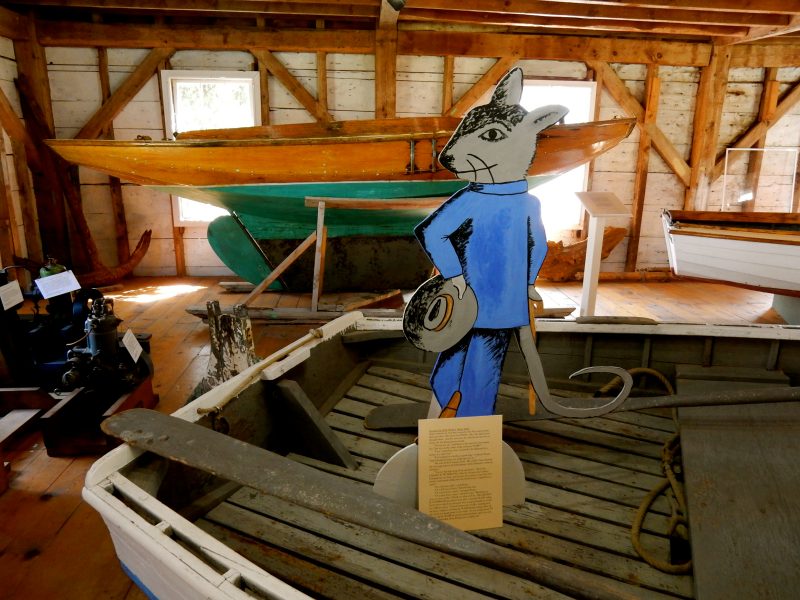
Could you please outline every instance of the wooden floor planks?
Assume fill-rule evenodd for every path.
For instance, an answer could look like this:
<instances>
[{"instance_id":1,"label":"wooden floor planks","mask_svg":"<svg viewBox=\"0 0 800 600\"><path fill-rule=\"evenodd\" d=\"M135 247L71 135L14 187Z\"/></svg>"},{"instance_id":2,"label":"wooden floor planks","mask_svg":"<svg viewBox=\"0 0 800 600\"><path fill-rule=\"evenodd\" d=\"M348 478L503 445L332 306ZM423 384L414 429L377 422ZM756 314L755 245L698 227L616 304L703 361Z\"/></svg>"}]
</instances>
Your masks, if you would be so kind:
<instances>
[{"instance_id":1,"label":"wooden floor planks","mask_svg":"<svg viewBox=\"0 0 800 600\"><path fill-rule=\"evenodd\" d=\"M0 498L0 599L58 598L65 600L92 598L139 600L146 598L121 571L105 528L97 514L79 499L79 482L91 460L47 457L38 433L14 440L6 449L5 459L11 463L11 487ZM205 371L209 353L207 329L200 320L185 313L185 307L217 299L224 307L242 301L246 295L225 293L214 278L149 277L126 280L120 291L112 292L117 313L124 321L120 328L153 333L154 384L161 401L158 409L169 413L182 406ZM661 321L723 323L778 323L782 320L771 308L771 295L732 287L698 282L638 283L601 283L598 290L598 315L645 316ZM516 445L525 444L534 457L541 450L589 461L628 470L651 477L658 475L658 462L654 457L618 452L605 446L578 443L564 431L551 433L507 425L506 437ZM612 503L590 511L581 505L581 494L546 485L530 485L528 502L555 511L578 511L598 527L603 524L624 528L632 510ZM258 354L265 357L307 332L310 326L255 323L254 334ZM346 444L369 468L370 475L403 444L397 440L389 444L339 432ZM581 283L537 283L537 288L549 307L579 306ZM256 307L301 306L301 299L268 292L255 300ZM649 413L656 421L648 420L643 413L633 424L668 432L672 426L668 415ZM348 398L361 400L367 388L352 388ZM372 390L368 393L376 405L391 400ZM586 465L570 464L568 470L587 473ZM27 533L34 522L40 533L31 536ZM340 303L340 296L334 295L323 303ZM303 576L313 580L314 572L306 569ZM638 571L630 571L631 578L639 577ZM599 479L615 479L607 473ZM622 414L608 418L621 421ZM68 500L73 510L64 510ZM354 591L351 597L364 596Z\"/></svg>"}]
</instances>

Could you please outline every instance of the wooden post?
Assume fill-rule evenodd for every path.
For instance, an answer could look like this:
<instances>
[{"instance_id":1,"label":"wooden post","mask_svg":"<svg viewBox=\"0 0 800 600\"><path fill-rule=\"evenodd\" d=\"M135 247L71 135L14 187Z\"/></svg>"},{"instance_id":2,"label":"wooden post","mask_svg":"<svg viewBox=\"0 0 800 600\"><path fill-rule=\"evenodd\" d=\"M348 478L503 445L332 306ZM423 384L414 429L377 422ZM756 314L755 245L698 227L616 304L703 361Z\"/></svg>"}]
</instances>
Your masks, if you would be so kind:
<instances>
[{"instance_id":1,"label":"wooden post","mask_svg":"<svg viewBox=\"0 0 800 600\"><path fill-rule=\"evenodd\" d=\"M708 203L716 156L716 143L718 138L723 105L728 78L728 73L732 50L730 46L714 46L709 66L703 68L697 94L691 154L691 168L689 184L685 195L684 210L705 210Z\"/></svg>"},{"instance_id":2,"label":"wooden post","mask_svg":"<svg viewBox=\"0 0 800 600\"><path fill-rule=\"evenodd\" d=\"M743 194L750 193L751 199L742 202L742 211L754 211L756 204L762 164L764 155L762 151L766 145L766 129L752 147L755 151L750 153L744 186L742 190ZM766 67L759 107L758 122L769 122L773 119L778 103L780 85L777 79L778 68L774 67Z\"/></svg>"},{"instance_id":3,"label":"wooden post","mask_svg":"<svg viewBox=\"0 0 800 600\"><path fill-rule=\"evenodd\" d=\"M375 44L375 115L377 119L396 117L396 67L398 34L397 25L398 11L391 7L387 0L381 0L379 23L376 33Z\"/></svg>"},{"instance_id":4,"label":"wooden post","mask_svg":"<svg viewBox=\"0 0 800 600\"><path fill-rule=\"evenodd\" d=\"M0 267L6 267L14 263L13 258L15 254L22 254L16 250L19 245L16 219L11 191L6 174L6 159L5 146L2 133L0 131ZM15 273L9 272L9 278L16 278Z\"/></svg>"},{"instance_id":5,"label":"wooden post","mask_svg":"<svg viewBox=\"0 0 800 600\"><path fill-rule=\"evenodd\" d=\"M29 16L26 21L27 29L25 39L14 40L14 50L19 75L18 85L24 81L26 90L32 95L27 102L22 98L23 113L29 134L32 130L30 121L35 120L43 130L42 135L32 136L36 145L42 144L42 139L54 136L54 125L45 51L38 41L37 24L34 16ZM33 186L37 207L39 235L32 239L26 235L29 251L29 258L35 260L31 246L38 239L43 247L42 254L49 254L67 262L71 256L67 230L67 216L63 196L58 192L57 175L53 172L42 172L41 168L32 170ZM30 105L31 101L39 107L41 114L32 115Z\"/></svg>"},{"instance_id":6,"label":"wooden post","mask_svg":"<svg viewBox=\"0 0 800 600\"><path fill-rule=\"evenodd\" d=\"M316 52L317 79L317 103L327 111L328 109L328 95L327 56L327 52ZM325 19L318 19L316 23L317 29L325 29Z\"/></svg>"},{"instance_id":7,"label":"wooden post","mask_svg":"<svg viewBox=\"0 0 800 600\"><path fill-rule=\"evenodd\" d=\"M322 201L318 203L317 212L316 246L315 253L312 291L311 308L312 312L318 312L319 299L322 293L324 278L325 261L327 240L327 230L324 224L325 210L325 202Z\"/></svg>"},{"instance_id":8,"label":"wooden post","mask_svg":"<svg viewBox=\"0 0 800 600\"><path fill-rule=\"evenodd\" d=\"M117 177L109 176L109 189L111 197L115 226L115 234L118 264L127 261L130 256L130 249L128 239L128 233L121 182ZM106 48L97 48L101 94L103 102L107 102L111 95L108 65L108 57ZM105 137L112 140L115 136L113 126L111 122L105 129Z\"/></svg>"},{"instance_id":9,"label":"wooden post","mask_svg":"<svg viewBox=\"0 0 800 600\"><path fill-rule=\"evenodd\" d=\"M625 268L625 272L634 272L636 268L639 242L644 210L646 188L649 166L650 151L652 143L648 125L655 125L660 92L660 80L658 76L658 65L647 64L647 71L645 93L644 119L645 127L641 128L636 167L634 187L633 218L627 249Z\"/></svg>"},{"instance_id":10,"label":"wooden post","mask_svg":"<svg viewBox=\"0 0 800 600\"><path fill-rule=\"evenodd\" d=\"M454 56L448 55L444 56L442 94L442 106L441 115L447 115L453 103L454 68Z\"/></svg>"},{"instance_id":11,"label":"wooden post","mask_svg":"<svg viewBox=\"0 0 800 600\"><path fill-rule=\"evenodd\" d=\"M19 192L19 201L27 258L39 263L44 263L44 255L38 223L37 206L37 201L26 157L26 149L23 143L12 140L11 145L14 165Z\"/></svg>"}]
</instances>

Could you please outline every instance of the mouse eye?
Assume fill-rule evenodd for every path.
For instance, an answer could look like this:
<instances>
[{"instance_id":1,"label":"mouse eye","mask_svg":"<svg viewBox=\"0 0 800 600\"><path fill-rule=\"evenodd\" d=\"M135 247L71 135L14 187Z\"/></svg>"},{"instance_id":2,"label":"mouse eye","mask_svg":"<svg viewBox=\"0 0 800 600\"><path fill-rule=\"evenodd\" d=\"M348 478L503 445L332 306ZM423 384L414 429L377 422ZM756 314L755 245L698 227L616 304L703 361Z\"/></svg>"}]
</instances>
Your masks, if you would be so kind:
<instances>
[{"instance_id":1,"label":"mouse eye","mask_svg":"<svg viewBox=\"0 0 800 600\"><path fill-rule=\"evenodd\" d=\"M485 141L494 142L500 141L506 138L507 136L504 132L499 129L495 128L491 128L480 134L479 138Z\"/></svg>"}]
</instances>

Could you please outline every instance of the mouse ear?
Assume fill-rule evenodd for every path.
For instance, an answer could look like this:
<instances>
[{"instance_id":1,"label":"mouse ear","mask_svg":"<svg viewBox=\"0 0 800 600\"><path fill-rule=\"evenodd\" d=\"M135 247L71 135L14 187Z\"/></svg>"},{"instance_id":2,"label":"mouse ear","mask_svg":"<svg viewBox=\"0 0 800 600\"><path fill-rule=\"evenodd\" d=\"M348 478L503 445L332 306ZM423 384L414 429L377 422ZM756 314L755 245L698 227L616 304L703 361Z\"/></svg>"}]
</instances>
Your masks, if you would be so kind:
<instances>
[{"instance_id":1,"label":"mouse ear","mask_svg":"<svg viewBox=\"0 0 800 600\"><path fill-rule=\"evenodd\" d=\"M566 107L559 105L547 105L535 109L528 112L524 119L524 123L528 126L532 128L534 133L536 133L560 121L569 111Z\"/></svg>"},{"instance_id":2,"label":"mouse ear","mask_svg":"<svg viewBox=\"0 0 800 600\"><path fill-rule=\"evenodd\" d=\"M491 101L493 103L504 105L518 105L521 99L523 84L523 71L518 67L509 71L500 81L495 88Z\"/></svg>"}]
</instances>

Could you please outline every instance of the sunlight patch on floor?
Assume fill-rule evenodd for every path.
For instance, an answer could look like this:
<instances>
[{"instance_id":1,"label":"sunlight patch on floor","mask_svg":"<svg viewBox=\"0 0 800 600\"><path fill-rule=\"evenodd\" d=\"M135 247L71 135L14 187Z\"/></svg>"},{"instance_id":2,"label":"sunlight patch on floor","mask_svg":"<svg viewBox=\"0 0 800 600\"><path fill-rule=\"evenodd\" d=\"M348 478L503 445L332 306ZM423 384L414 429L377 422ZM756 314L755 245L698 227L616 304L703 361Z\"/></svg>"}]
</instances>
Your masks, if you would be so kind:
<instances>
[{"instance_id":1,"label":"sunlight patch on floor","mask_svg":"<svg viewBox=\"0 0 800 600\"><path fill-rule=\"evenodd\" d=\"M148 286L108 295L115 300L122 300L137 303L150 303L162 300L173 298L198 291L206 289L208 286L203 286L184 284L177 284L173 285Z\"/></svg>"}]
</instances>

